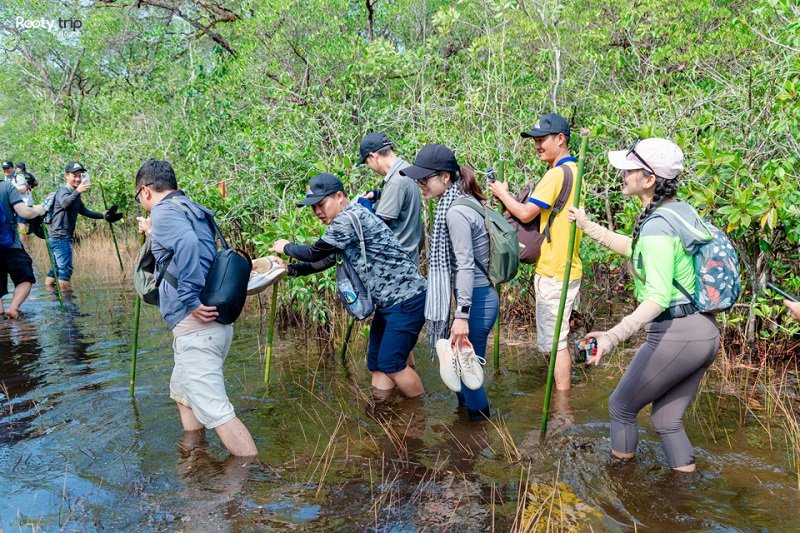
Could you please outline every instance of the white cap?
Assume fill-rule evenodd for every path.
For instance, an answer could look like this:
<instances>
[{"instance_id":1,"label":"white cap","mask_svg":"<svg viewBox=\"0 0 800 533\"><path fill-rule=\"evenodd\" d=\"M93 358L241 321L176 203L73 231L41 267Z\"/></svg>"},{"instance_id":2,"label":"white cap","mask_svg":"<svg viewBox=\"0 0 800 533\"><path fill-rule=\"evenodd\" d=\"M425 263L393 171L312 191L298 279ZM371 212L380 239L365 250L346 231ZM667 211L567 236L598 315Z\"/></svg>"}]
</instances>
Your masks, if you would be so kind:
<instances>
[{"instance_id":1,"label":"white cap","mask_svg":"<svg viewBox=\"0 0 800 533\"><path fill-rule=\"evenodd\" d=\"M683 169L684 155L680 148L672 141L662 138L649 138L640 141L634 145L633 149L613 151L608 152L609 163L617 169L626 170L644 169L652 171L656 176L667 179L675 179Z\"/></svg>"}]
</instances>

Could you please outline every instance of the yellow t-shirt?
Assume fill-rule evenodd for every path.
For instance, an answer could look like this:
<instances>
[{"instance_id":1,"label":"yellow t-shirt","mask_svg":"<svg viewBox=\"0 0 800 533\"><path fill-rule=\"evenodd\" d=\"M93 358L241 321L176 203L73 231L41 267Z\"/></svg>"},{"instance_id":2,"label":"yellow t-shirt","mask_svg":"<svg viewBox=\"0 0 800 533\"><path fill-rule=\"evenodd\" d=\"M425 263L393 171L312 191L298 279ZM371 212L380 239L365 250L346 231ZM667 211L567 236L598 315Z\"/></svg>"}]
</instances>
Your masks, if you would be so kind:
<instances>
[{"instance_id":1,"label":"yellow t-shirt","mask_svg":"<svg viewBox=\"0 0 800 533\"><path fill-rule=\"evenodd\" d=\"M536 269L537 274L548 277L553 277L559 281L563 281L567 257L570 228L571 224L567 218L566 208L573 204L575 192L575 179L577 175L577 165L573 162L566 162L572 171L573 179L573 186L564 208L555 218L550 228L551 241L544 240ZM540 219L540 231L543 232L562 187L564 176L562 167L558 166L550 169L536 186L529 200L542 208ZM580 243L582 232L577 229L573 255L570 280L580 279L582 275L582 266L579 255Z\"/></svg>"}]
</instances>

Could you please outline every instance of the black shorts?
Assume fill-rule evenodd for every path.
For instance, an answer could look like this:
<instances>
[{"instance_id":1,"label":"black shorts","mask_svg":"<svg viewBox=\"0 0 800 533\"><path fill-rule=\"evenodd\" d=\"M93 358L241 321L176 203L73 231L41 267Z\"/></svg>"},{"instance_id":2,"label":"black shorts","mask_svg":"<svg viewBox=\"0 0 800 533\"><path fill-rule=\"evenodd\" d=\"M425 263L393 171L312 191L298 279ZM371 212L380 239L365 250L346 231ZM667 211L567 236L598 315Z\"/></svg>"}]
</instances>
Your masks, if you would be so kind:
<instances>
[{"instance_id":1,"label":"black shorts","mask_svg":"<svg viewBox=\"0 0 800 533\"><path fill-rule=\"evenodd\" d=\"M0 255L0 298L8 293L7 285L8 275L16 286L24 282L36 283L35 280L31 258L25 250L20 248L3 249Z\"/></svg>"}]
</instances>

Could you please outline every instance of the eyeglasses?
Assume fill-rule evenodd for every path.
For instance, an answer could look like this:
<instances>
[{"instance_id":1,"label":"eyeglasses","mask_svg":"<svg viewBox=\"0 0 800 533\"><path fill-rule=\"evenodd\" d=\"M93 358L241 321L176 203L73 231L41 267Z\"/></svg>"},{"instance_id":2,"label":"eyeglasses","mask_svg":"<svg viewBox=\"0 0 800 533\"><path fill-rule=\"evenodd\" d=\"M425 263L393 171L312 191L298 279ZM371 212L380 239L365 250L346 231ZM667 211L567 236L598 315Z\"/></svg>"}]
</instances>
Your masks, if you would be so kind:
<instances>
[{"instance_id":1,"label":"eyeglasses","mask_svg":"<svg viewBox=\"0 0 800 533\"><path fill-rule=\"evenodd\" d=\"M153 185L153 183L146 183L148 184L144 184L141 188L139 188L135 195L134 199L136 203L141 203L139 197L144 188Z\"/></svg>"},{"instance_id":2,"label":"eyeglasses","mask_svg":"<svg viewBox=\"0 0 800 533\"><path fill-rule=\"evenodd\" d=\"M647 170L652 174L659 177L649 164L635 151L635 148L641 140L641 137L637 137L630 147L626 155L626 158L632 154L636 157L636 158L644 167Z\"/></svg>"},{"instance_id":3,"label":"eyeglasses","mask_svg":"<svg viewBox=\"0 0 800 533\"><path fill-rule=\"evenodd\" d=\"M434 178L441 177L443 173L435 173L431 175L416 181L420 187L422 187L426 186L429 180Z\"/></svg>"}]
</instances>

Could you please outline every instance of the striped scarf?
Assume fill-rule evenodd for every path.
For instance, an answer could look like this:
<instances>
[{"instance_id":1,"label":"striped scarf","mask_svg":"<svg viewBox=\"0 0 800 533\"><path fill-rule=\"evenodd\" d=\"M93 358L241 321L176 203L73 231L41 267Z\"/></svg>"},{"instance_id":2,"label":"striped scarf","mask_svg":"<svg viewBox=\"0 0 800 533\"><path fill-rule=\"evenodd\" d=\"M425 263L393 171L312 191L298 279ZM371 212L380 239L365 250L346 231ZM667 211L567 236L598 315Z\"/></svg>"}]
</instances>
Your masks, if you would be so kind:
<instances>
[{"instance_id":1,"label":"striped scarf","mask_svg":"<svg viewBox=\"0 0 800 533\"><path fill-rule=\"evenodd\" d=\"M457 182L449 188L439 200L435 211L433 227L428 254L428 284L424 314L427 321L427 328L431 349L431 360L435 358L435 345L438 340L449 336L452 274L451 263L451 243L449 237L446 218L447 212L453 202L461 195Z\"/></svg>"}]
</instances>

